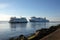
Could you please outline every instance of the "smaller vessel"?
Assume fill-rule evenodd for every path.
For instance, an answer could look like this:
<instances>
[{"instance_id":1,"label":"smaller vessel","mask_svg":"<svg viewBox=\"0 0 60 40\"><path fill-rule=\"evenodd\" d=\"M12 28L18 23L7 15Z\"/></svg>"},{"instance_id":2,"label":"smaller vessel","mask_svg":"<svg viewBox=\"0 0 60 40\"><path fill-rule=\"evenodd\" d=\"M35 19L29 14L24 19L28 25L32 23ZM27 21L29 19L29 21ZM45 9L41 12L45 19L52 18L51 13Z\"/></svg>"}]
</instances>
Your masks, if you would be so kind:
<instances>
[{"instance_id":1,"label":"smaller vessel","mask_svg":"<svg viewBox=\"0 0 60 40\"><path fill-rule=\"evenodd\" d=\"M30 17L32 18L28 20L31 22L48 22L50 21L45 18L43 18L37 17L39 18L35 17Z\"/></svg>"},{"instance_id":2,"label":"smaller vessel","mask_svg":"<svg viewBox=\"0 0 60 40\"><path fill-rule=\"evenodd\" d=\"M9 23L27 23L28 22L26 18L24 17L19 18L13 17L11 17Z\"/></svg>"}]
</instances>

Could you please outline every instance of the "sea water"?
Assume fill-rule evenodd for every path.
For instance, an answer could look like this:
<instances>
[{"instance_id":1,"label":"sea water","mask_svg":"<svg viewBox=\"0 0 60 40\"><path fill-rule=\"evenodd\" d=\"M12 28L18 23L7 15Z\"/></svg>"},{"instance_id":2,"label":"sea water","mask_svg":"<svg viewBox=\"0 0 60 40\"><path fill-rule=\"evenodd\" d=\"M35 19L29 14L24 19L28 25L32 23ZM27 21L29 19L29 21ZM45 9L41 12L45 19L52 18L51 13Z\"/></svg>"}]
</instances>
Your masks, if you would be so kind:
<instances>
[{"instance_id":1,"label":"sea water","mask_svg":"<svg viewBox=\"0 0 60 40\"><path fill-rule=\"evenodd\" d=\"M0 40L7 40L12 37L17 37L22 34L26 36L27 34L27 36L31 34L32 33L36 32L36 30L43 28L50 28L48 27L55 25L53 26L60 24L60 22L34 22L22 23L12 23L12 24L7 21L0 21Z\"/></svg>"}]
</instances>

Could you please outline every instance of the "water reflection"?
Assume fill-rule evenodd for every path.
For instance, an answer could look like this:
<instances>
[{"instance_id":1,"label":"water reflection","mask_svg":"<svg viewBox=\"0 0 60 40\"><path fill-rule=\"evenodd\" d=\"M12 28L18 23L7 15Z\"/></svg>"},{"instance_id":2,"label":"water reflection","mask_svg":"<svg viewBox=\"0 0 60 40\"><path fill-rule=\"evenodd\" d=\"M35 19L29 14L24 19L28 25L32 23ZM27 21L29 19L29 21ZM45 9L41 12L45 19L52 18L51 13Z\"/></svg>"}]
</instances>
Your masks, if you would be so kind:
<instances>
[{"instance_id":1,"label":"water reflection","mask_svg":"<svg viewBox=\"0 0 60 40\"><path fill-rule=\"evenodd\" d=\"M31 27L37 30L37 29L46 28L46 22L31 22L30 25Z\"/></svg>"},{"instance_id":2,"label":"water reflection","mask_svg":"<svg viewBox=\"0 0 60 40\"><path fill-rule=\"evenodd\" d=\"M27 23L14 23L10 24L11 30L11 31L22 30L20 31L25 30L37 30L43 28L47 28L47 24L49 23L46 22L31 22Z\"/></svg>"},{"instance_id":3,"label":"water reflection","mask_svg":"<svg viewBox=\"0 0 60 40\"><path fill-rule=\"evenodd\" d=\"M16 31L18 29L25 28L27 25L27 23L10 23L11 32L12 31Z\"/></svg>"}]
</instances>

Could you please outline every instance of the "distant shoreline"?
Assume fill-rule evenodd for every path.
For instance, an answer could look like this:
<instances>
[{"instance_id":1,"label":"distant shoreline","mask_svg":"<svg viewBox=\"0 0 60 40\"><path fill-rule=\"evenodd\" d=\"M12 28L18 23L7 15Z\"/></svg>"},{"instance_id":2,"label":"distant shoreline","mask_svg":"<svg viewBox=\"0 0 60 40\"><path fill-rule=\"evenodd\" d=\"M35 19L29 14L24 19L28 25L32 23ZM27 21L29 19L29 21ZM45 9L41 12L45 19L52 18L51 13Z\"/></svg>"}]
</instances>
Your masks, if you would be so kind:
<instances>
[{"instance_id":1,"label":"distant shoreline","mask_svg":"<svg viewBox=\"0 0 60 40\"><path fill-rule=\"evenodd\" d=\"M56 22L60 22L60 21L48 21L53 23ZM10 22L8 21L0 21L1 22Z\"/></svg>"}]
</instances>

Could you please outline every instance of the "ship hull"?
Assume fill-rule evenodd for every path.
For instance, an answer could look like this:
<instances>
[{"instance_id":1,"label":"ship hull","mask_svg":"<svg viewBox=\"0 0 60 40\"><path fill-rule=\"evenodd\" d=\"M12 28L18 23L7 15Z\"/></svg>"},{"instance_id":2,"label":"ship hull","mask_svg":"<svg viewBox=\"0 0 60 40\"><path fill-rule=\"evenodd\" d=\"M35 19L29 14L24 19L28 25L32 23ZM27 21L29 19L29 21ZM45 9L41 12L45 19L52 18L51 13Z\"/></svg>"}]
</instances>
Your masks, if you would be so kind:
<instances>
[{"instance_id":1,"label":"ship hull","mask_svg":"<svg viewBox=\"0 0 60 40\"><path fill-rule=\"evenodd\" d=\"M27 22L8 22L11 23L29 23Z\"/></svg>"},{"instance_id":2,"label":"ship hull","mask_svg":"<svg viewBox=\"0 0 60 40\"><path fill-rule=\"evenodd\" d=\"M48 21L42 21L38 20L40 21L32 20L28 20L31 22L50 22Z\"/></svg>"}]
</instances>

